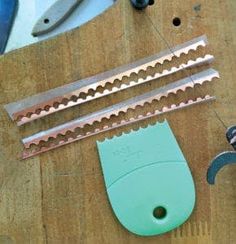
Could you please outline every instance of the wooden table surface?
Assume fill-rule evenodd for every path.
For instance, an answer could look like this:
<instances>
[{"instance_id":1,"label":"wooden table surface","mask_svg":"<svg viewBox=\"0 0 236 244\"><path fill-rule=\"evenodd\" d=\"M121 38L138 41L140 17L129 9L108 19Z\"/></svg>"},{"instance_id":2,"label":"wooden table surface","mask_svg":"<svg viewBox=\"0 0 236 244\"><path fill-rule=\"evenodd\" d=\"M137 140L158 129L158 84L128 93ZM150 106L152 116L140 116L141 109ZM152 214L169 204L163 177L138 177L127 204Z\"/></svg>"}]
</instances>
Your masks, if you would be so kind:
<instances>
[{"instance_id":1,"label":"wooden table surface","mask_svg":"<svg viewBox=\"0 0 236 244\"><path fill-rule=\"evenodd\" d=\"M82 27L54 39L21 49L0 57L0 170L0 243L113 243L145 243L178 244L207 243L232 244L236 242L236 165L225 167L217 177L217 184L211 187L206 183L205 176L210 160L217 154L225 150L232 150L225 138L225 128L215 115L214 110L218 113L226 126L235 125L236 117L235 103L236 99L235 83L236 71L235 67L236 57L236 2L232 0L223 1L217 0L174 0L159 0L144 12L137 12L130 5L129 0L120 0L115 5L103 14ZM221 79L195 89L171 97L161 103L172 103L181 98L192 98L209 93L217 96L217 101L209 105L201 105L164 116L168 120L187 159L195 181L197 198L195 209L189 220L178 229L163 235L149 238L138 237L130 233L120 225L112 212L107 198L95 141L130 129L132 126L106 133L68 145L28 160L22 161L18 160L22 147L20 140L22 137L67 121L80 115L88 113L178 79L184 75L180 73L160 81L148 84L77 107L61 112L19 128L9 118L2 105L70 82L82 78L90 76L159 52L166 48L166 44L160 37L155 28L159 30L171 46L184 42L203 34L207 34L210 45L206 52L213 54L216 60L212 66L220 71ZM181 25L177 28L171 23L174 17L181 18ZM148 124L158 119L151 119L135 125L135 127ZM201 49L196 53L189 54L196 57L206 51Z\"/></svg>"}]
</instances>

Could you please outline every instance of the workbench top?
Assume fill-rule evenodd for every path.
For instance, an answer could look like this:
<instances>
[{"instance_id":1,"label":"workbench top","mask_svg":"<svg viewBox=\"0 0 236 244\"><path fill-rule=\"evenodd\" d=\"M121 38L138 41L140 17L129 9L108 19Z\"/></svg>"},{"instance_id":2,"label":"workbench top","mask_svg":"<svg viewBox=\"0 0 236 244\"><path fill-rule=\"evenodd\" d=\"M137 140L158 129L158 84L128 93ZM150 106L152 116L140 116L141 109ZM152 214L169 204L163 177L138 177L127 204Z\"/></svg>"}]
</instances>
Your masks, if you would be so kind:
<instances>
[{"instance_id":1,"label":"workbench top","mask_svg":"<svg viewBox=\"0 0 236 244\"><path fill-rule=\"evenodd\" d=\"M234 67L236 62L236 2L232 0L227 1L213 0L186 1L180 0L160 0L143 12L134 11L128 0L119 0L116 4L103 14L80 28L47 41L21 49L0 57L0 155L0 243L126 243L166 243L180 244L201 243L235 243L236 237L236 169L235 165L224 168L217 177L217 185L209 186L206 181L206 172L212 158L220 152L231 149L225 137L225 126L216 118L214 110L218 113L226 126L234 125L236 121L235 103L236 99L235 83L236 71ZM189 220L179 228L164 235L148 238L139 237L130 233L119 224L112 211L108 201L95 141L134 128L130 126L105 133L62 147L58 149L24 161L18 159L22 149L21 138L32 133L49 128L61 123L139 94L177 79L179 75L165 79L159 83L151 83L92 102L60 112L19 128L8 117L2 105L93 75L159 52L166 49L166 44L157 32L159 31L171 46L190 40L203 34L207 34L209 41L209 51L216 59L212 66L220 72L221 79L180 96L187 98L208 93L217 97L217 101L208 105L201 105L166 115L160 118L168 120L184 153L194 178L197 197L196 206ZM158 120L154 118L137 124L134 126L145 126ZM181 25L177 27L172 24L175 17L180 17ZM170 102L176 102L176 97L171 95Z\"/></svg>"}]
</instances>

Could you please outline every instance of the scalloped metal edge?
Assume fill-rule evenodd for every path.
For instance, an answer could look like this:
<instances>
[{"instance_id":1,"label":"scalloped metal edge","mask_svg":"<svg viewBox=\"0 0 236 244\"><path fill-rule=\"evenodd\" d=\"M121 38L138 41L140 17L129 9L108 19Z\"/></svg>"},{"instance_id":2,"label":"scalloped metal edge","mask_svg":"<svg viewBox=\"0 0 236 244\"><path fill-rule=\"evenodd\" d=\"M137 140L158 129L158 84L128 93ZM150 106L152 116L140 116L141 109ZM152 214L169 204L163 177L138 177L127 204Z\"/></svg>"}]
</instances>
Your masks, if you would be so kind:
<instances>
[{"instance_id":1,"label":"scalloped metal edge","mask_svg":"<svg viewBox=\"0 0 236 244\"><path fill-rule=\"evenodd\" d=\"M34 113L29 117L22 117L18 122L17 120L17 125L19 126L32 121L53 113L63 110L67 108L71 107L103 97L129 88L149 82L178 72L187 68L189 68L202 65L207 63L209 64L214 61L214 56L208 54L203 57L200 57L195 60L190 60L186 63L183 63L177 67L175 67L175 66L168 70L163 70L163 72L157 73L156 73L152 76L148 76L145 78L140 78L136 81L131 81L127 84L121 84L120 87L114 87L110 90L107 89L102 92L97 92L92 96L88 96L84 99L80 98L76 95L75 96L75 91L73 96L77 97L77 101L71 101L71 100L65 105L66 104L61 104L56 108L53 106L51 107L47 110L41 110L38 114Z\"/></svg>"},{"instance_id":2,"label":"scalloped metal edge","mask_svg":"<svg viewBox=\"0 0 236 244\"><path fill-rule=\"evenodd\" d=\"M69 131L74 132L74 130L78 128L82 128L86 125L91 125L96 122L101 122L101 120L105 118L108 119L112 116L118 116L122 112L126 113L128 109L134 109L138 106L143 106L147 103L151 103L154 101L159 101L163 97L168 97L171 93L175 94L180 90L184 91L188 88L193 88L196 84L202 85L205 81L210 81L214 78L219 78L219 74L216 70L212 69L208 69L191 76L175 82L141 95L103 109L94 113L89 114L79 118L55 127L48 130L42 131L31 136L23 139L22 141L25 147L28 148L33 144L37 145L41 142L46 142L51 138L55 138L60 135L65 135Z\"/></svg>"},{"instance_id":3,"label":"scalloped metal edge","mask_svg":"<svg viewBox=\"0 0 236 244\"><path fill-rule=\"evenodd\" d=\"M118 68L109 71L101 74L60 87L45 92L22 100L14 103L8 104L4 106L12 120L18 121L19 116L28 117L32 117L32 119L24 122L25 123L34 120L38 118L38 116L31 116L38 110L43 110L47 111L46 107L55 107L55 104L62 104L63 99L65 98L69 100L75 95L76 97L80 93L88 93L89 90L94 90L95 92L98 87L103 87L108 83L112 84L116 80L122 80L123 77L129 77L133 73L138 74L141 70L145 71L149 67L155 67L158 63L162 64L166 61L171 61L175 57L179 57L183 54L188 54L190 50L197 50L197 48L201 46L205 47L208 43L205 35L204 35L190 41L175 47L170 50L165 50L158 54L152 56ZM42 113L40 117L46 116L49 113ZM68 108L65 107L61 109Z\"/></svg>"},{"instance_id":4,"label":"scalloped metal edge","mask_svg":"<svg viewBox=\"0 0 236 244\"><path fill-rule=\"evenodd\" d=\"M22 159L26 159L40 154L57 148L67 144L87 138L92 136L112 130L118 128L142 121L146 119L161 115L168 113L186 108L195 105L212 101L214 101L216 98L212 96L208 95L202 98L200 97L194 100L189 100L186 102L182 102L177 105L173 103L170 107L165 106L160 110L156 110L152 113L148 113L144 115L140 115L135 118L132 118L118 122L114 123L110 126L105 126L101 129L96 129L92 132L88 132L84 135L75 135L75 137L65 138L68 140L62 140L56 144L54 144L49 147L42 147L38 149L34 149L33 151L29 152L28 153L27 149L23 151L22 155ZM112 136L114 137L107 138L110 139L117 136ZM142 126L138 129L143 128ZM126 134L128 133L123 132ZM123 134L122 132L121 135Z\"/></svg>"},{"instance_id":5,"label":"scalloped metal edge","mask_svg":"<svg viewBox=\"0 0 236 244\"><path fill-rule=\"evenodd\" d=\"M193 105L212 101L216 100L215 96L206 95L205 97L199 97L194 100L190 99L185 102L181 102L178 104L173 104L169 106L166 106L162 107L159 111L158 109L153 112L149 112L144 115L139 115L135 118L132 118L118 122L113 123L110 127L106 126L104 126L102 130L96 130L100 132L108 131L112 129L121 128L119 127L130 125L144 120L150 118L167 113L174 111L180 110ZM132 129L128 132L122 132L121 134L112 136L113 137L108 137L101 141L99 142L102 142L108 140L108 141L121 136L126 135L130 133L130 131L135 132L148 127L154 126L156 123L152 124L148 124L148 126L142 127L141 127L137 130ZM165 118L163 122L167 121L165 120ZM163 123L159 122L157 123ZM89 135L90 137L90 132Z\"/></svg>"}]
</instances>

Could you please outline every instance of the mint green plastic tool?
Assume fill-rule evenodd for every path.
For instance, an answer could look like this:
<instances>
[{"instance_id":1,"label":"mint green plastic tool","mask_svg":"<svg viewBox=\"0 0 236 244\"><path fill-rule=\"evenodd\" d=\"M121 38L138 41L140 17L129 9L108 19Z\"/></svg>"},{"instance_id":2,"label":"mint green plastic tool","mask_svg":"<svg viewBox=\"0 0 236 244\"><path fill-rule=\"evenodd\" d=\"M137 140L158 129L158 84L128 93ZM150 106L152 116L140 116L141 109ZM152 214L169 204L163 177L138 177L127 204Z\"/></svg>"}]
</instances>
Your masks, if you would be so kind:
<instances>
[{"instance_id":1,"label":"mint green plastic tool","mask_svg":"<svg viewBox=\"0 0 236 244\"><path fill-rule=\"evenodd\" d=\"M195 202L195 190L193 180L188 165L167 122L167 121L149 127L113 138L114 139L107 139L103 142L97 142L102 167L104 175L105 183L109 199L114 212L121 224L131 232L143 236L150 236L165 233L177 227L186 221L192 212Z\"/></svg>"}]
</instances>

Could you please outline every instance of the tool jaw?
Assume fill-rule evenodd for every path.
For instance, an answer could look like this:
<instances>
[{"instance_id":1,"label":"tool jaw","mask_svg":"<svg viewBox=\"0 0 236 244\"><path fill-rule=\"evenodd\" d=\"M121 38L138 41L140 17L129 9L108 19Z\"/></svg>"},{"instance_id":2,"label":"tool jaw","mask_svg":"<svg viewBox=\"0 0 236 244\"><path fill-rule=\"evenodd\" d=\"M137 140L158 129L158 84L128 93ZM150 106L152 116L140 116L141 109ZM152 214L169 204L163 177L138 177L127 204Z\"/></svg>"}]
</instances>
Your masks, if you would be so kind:
<instances>
[{"instance_id":1,"label":"tool jaw","mask_svg":"<svg viewBox=\"0 0 236 244\"><path fill-rule=\"evenodd\" d=\"M223 167L227 165L236 163L236 151L225 151L217 156L213 159L207 172L207 182L212 185L215 184L215 179L217 174ZM233 146L234 150L236 150L236 126L232 126L228 128L226 132L226 137L229 143L229 144Z\"/></svg>"},{"instance_id":2,"label":"tool jaw","mask_svg":"<svg viewBox=\"0 0 236 244\"><path fill-rule=\"evenodd\" d=\"M208 183L212 185L215 184L215 181L217 173L225 166L229 164L231 164L236 163L236 152L232 151L227 151L220 154L213 159L209 168L207 172L207 179Z\"/></svg>"}]
</instances>

